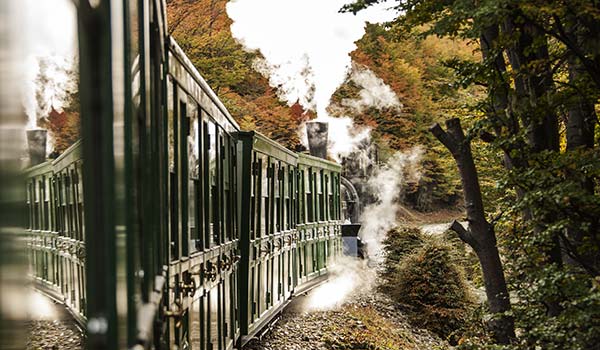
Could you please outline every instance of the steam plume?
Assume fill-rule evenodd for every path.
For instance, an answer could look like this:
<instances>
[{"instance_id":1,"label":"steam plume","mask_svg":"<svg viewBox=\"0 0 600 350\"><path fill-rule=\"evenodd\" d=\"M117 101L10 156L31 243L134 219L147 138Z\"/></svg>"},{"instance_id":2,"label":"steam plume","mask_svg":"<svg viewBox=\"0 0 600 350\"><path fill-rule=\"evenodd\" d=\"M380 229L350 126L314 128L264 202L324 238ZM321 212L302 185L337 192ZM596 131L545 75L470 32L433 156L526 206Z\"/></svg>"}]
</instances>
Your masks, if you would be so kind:
<instances>
[{"instance_id":1,"label":"steam plume","mask_svg":"<svg viewBox=\"0 0 600 350\"><path fill-rule=\"evenodd\" d=\"M381 254L381 244L387 232L397 224L396 220L398 212L402 207L401 202L405 188L408 183L417 183L421 175L421 168L420 163L424 152L422 148L418 146L404 152L396 152L381 168L377 169L374 175L368 179L367 185L370 191L376 199L375 203L367 206L361 215L360 220L362 224L360 234L368 246L369 253L374 259Z\"/></svg>"},{"instance_id":2,"label":"steam plume","mask_svg":"<svg viewBox=\"0 0 600 350\"><path fill-rule=\"evenodd\" d=\"M22 101L28 118L27 129L37 127L37 120L46 115L52 104L60 110L63 106L67 93L72 88L72 70L75 65L76 47L76 11L72 2L68 0L22 0L22 11L18 14L23 27L28 29L23 32L23 40L25 55L22 68L25 77L22 88Z\"/></svg>"},{"instance_id":3,"label":"steam plume","mask_svg":"<svg viewBox=\"0 0 600 350\"><path fill-rule=\"evenodd\" d=\"M360 220L362 224L360 234L364 242L366 242L370 258L379 263L382 256L382 242L388 231L397 225L396 217L402 206L401 201L407 184L417 182L421 176L420 169L421 159L424 152L422 148L417 146L405 152L397 152L383 165L377 169L372 177L368 179L367 186L376 199L375 203L366 207L361 216ZM329 268L330 277L329 281L312 292L305 306L309 310L321 310L333 308L343 303L351 295L355 293L369 293L376 284L377 272L376 266L371 266L365 261L342 256L335 265Z\"/></svg>"},{"instance_id":4,"label":"steam plume","mask_svg":"<svg viewBox=\"0 0 600 350\"><path fill-rule=\"evenodd\" d=\"M379 23L392 20L396 14L382 5L372 6L356 15L338 12L348 0L330 0L326 1L312 0L299 1L289 0L272 0L240 1L232 0L227 5L227 13L233 21L231 28L232 35L249 51L259 50L264 59L258 58L253 66L267 78L271 86L277 88L279 97L290 105L298 102L307 110L311 110L317 112L317 121L330 122L330 153L335 157L348 154L354 147L368 136L368 129L356 130L350 118L332 118L327 111L332 95L346 79L351 66L350 52L356 48L355 42L363 36L366 22Z\"/></svg>"},{"instance_id":5,"label":"steam plume","mask_svg":"<svg viewBox=\"0 0 600 350\"><path fill-rule=\"evenodd\" d=\"M402 106L395 92L380 78L375 75L372 71L365 67L361 67L355 64L354 65L349 79L360 87L359 98L355 99L345 99L340 102L344 107L348 107L360 113L369 108L375 108L380 110L388 108L400 110Z\"/></svg>"}]
</instances>

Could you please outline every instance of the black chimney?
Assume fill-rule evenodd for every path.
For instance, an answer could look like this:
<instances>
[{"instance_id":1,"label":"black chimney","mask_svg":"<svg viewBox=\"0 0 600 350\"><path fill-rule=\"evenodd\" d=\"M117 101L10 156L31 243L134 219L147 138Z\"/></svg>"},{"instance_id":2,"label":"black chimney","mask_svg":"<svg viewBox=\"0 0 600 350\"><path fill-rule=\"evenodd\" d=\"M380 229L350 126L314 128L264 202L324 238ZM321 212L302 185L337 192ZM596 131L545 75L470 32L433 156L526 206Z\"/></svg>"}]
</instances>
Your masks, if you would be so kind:
<instances>
[{"instance_id":1,"label":"black chimney","mask_svg":"<svg viewBox=\"0 0 600 350\"><path fill-rule=\"evenodd\" d=\"M38 129L34 130L27 130L27 136L30 162L30 166L34 166L41 163L45 162L46 158L46 151L47 131L42 129Z\"/></svg>"},{"instance_id":2,"label":"black chimney","mask_svg":"<svg viewBox=\"0 0 600 350\"><path fill-rule=\"evenodd\" d=\"M309 151L311 155L321 158L326 159L327 157L328 131L328 123L320 122L308 122L306 125L308 142L309 144Z\"/></svg>"}]
</instances>

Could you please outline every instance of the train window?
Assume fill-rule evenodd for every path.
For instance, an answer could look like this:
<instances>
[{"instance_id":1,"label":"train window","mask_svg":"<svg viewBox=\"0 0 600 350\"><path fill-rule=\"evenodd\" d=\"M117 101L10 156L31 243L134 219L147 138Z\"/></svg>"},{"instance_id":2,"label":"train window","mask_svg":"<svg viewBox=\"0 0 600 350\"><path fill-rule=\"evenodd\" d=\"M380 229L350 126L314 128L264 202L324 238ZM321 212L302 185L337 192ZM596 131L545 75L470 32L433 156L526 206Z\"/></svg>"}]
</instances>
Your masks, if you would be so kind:
<instances>
[{"instance_id":1,"label":"train window","mask_svg":"<svg viewBox=\"0 0 600 350\"><path fill-rule=\"evenodd\" d=\"M32 219L33 221L32 210L33 205L32 196L32 183L28 181L27 186L27 198L28 218L28 229L32 230Z\"/></svg>"},{"instance_id":2,"label":"train window","mask_svg":"<svg viewBox=\"0 0 600 350\"><path fill-rule=\"evenodd\" d=\"M66 208L68 215L68 222L69 224L68 228L69 232L69 237L76 238L74 230L74 219L73 196L73 187L71 179L68 169L65 169L66 185L66 197L67 199Z\"/></svg>"},{"instance_id":3,"label":"train window","mask_svg":"<svg viewBox=\"0 0 600 350\"><path fill-rule=\"evenodd\" d=\"M43 185L43 210L44 214L43 219L43 230L44 230L48 231L50 222L49 220L50 216L50 212L49 201L50 198L49 193L49 186L48 182L49 180L44 176L42 181Z\"/></svg>"},{"instance_id":4,"label":"train window","mask_svg":"<svg viewBox=\"0 0 600 350\"><path fill-rule=\"evenodd\" d=\"M341 211L340 206L340 174L336 174L335 177L334 190L334 194L333 196L335 205L335 209L334 211L336 220L340 220Z\"/></svg>"},{"instance_id":5,"label":"train window","mask_svg":"<svg viewBox=\"0 0 600 350\"><path fill-rule=\"evenodd\" d=\"M330 214L329 195L329 176L327 172L325 172L323 176L323 194L324 220L327 220L326 221L330 219L329 214Z\"/></svg>"},{"instance_id":6,"label":"train window","mask_svg":"<svg viewBox=\"0 0 600 350\"><path fill-rule=\"evenodd\" d=\"M39 182L34 180L33 185L34 189L33 190L33 196L34 200L33 209L34 207L33 214L33 229L38 231L39 227L40 210L39 195Z\"/></svg>"},{"instance_id":7,"label":"train window","mask_svg":"<svg viewBox=\"0 0 600 350\"><path fill-rule=\"evenodd\" d=\"M84 241L85 239L85 232L84 217L83 212L84 214L83 199L83 187L82 182L80 177L82 173L81 164L82 163L78 163L77 167L78 171L77 174L79 175L77 176L78 182L77 180L78 188L78 211L80 228L81 240Z\"/></svg>"},{"instance_id":8,"label":"train window","mask_svg":"<svg viewBox=\"0 0 600 350\"><path fill-rule=\"evenodd\" d=\"M54 204L56 209L55 216L56 223L55 224L55 231L56 231L60 234L62 230L62 222L60 206L60 184L59 186L60 179L55 175L53 179L54 195Z\"/></svg>"},{"instance_id":9,"label":"train window","mask_svg":"<svg viewBox=\"0 0 600 350\"><path fill-rule=\"evenodd\" d=\"M282 180L284 200L284 216L283 214L284 220L284 224L283 230L290 230L291 216L291 210L292 210L291 206L290 195L292 190L290 185L292 176L291 175L291 165L284 165L282 172Z\"/></svg>"},{"instance_id":10,"label":"train window","mask_svg":"<svg viewBox=\"0 0 600 350\"><path fill-rule=\"evenodd\" d=\"M219 240L217 228L215 226L217 219L217 210L218 206L217 199L217 149L216 126L214 122L207 120L204 123L205 131L204 135L205 171L204 175L205 189L205 236L206 248L213 247Z\"/></svg>"},{"instance_id":11,"label":"train window","mask_svg":"<svg viewBox=\"0 0 600 350\"><path fill-rule=\"evenodd\" d=\"M179 194L177 175L178 161L177 163L178 151L176 146L178 143L178 119L175 114L177 96L177 92L175 83L168 85L168 102L167 125L169 172L169 185L170 217L170 241L171 259L175 260L179 258L179 232L178 228L179 222L179 201L178 192Z\"/></svg>"},{"instance_id":12,"label":"train window","mask_svg":"<svg viewBox=\"0 0 600 350\"><path fill-rule=\"evenodd\" d=\"M258 165L257 154L253 150L252 154L251 177L251 192L250 196L251 200L250 206L251 213L250 218L251 222L250 229L250 239L254 239L256 237L257 227L257 223L258 211L258 206L256 205L257 197L256 193L259 193L258 188L260 182L258 180Z\"/></svg>"},{"instance_id":13,"label":"train window","mask_svg":"<svg viewBox=\"0 0 600 350\"><path fill-rule=\"evenodd\" d=\"M331 177L329 178L328 193L328 209L329 219L332 220L336 219L335 212L334 190L335 182L335 174L331 172Z\"/></svg>"},{"instance_id":14,"label":"train window","mask_svg":"<svg viewBox=\"0 0 600 350\"><path fill-rule=\"evenodd\" d=\"M200 180L200 131L198 117L198 111L196 103L190 98L188 98L189 106L188 114L189 122L189 127L187 139L188 173L188 215L189 239L189 248L191 252L202 249L202 245L199 224L199 216Z\"/></svg>"},{"instance_id":15,"label":"train window","mask_svg":"<svg viewBox=\"0 0 600 350\"><path fill-rule=\"evenodd\" d=\"M261 226L260 235L265 236L269 234L268 230L269 210L269 193L270 189L269 182L269 161L267 156L261 156L261 179L262 183L261 186L261 194L262 198L261 203Z\"/></svg>"},{"instance_id":16,"label":"train window","mask_svg":"<svg viewBox=\"0 0 600 350\"><path fill-rule=\"evenodd\" d=\"M286 188L285 191L286 208L285 229L290 230L293 225L293 210L294 212L293 199L294 195L293 183L294 176L293 167L290 165L286 167L287 171L285 181L284 183Z\"/></svg>"},{"instance_id":17,"label":"train window","mask_svg":"<svg viewBox=\"0 0 600 350\"><path fill-rule=\"evenodd\" d=\"M175 142L174 109L174 85L171 81L171 77L168 77L167 92L167 119L168 127L167 125L168 141L168 165L170 173L175 173Z\"/></svg>"},{"instance_id":18,"label":"train window","mask_svg":"<svg viewBox=\"0 0 600 350\"><path fill-rule=\"evenodd\" d=\"M305 188L306 193L307 221L311 222L315 221L313 216L314 210L314 201L313 194L314 190L313 185L314 179L313 175L312 168L309 168L306 173L308 179L306 182L306 190Z\"/></svg>"},{"instance_id":19,"label":"train window","mask_svg":"<svg viewBox=\"0 0 600 350\"><path fill-rule=\"evenodd\" d=\"M226 211L224 193L224 188L225 176L223 170L225 166L225 149L223 131L219 128L217 128L218 138L217 153L217 173L216 177L217 183L217 203L216 208L218 208L218 214L217 212L216 222L218 234L218 243L223 243L225 239L225 225Z\"/></svg>"},{"instance_id":20,"label":"train window","mask_svg":"<svg viewBox=\"0 0 600 350\"><path fill-rule=\"evenodd\" d=\"M298 212L298 223L306 223L306 215L305 194L304 196L305 190L306 179L305 174L305 170L298 170L297 175L297 186L296 197L298 201L297 214Z\"/></svg>"},{"instance_id":21,"label":"train window","mask_svg":"<svg viewBox=\"0 0 600 350\"><path fill-rule=\"evenodd\" d=\"M77 182L76 171L74 167L70 170L70 174L72 189L72 197L70 206L72 211L73 228L74 236L77 240L81 240L80 232L79 227L79 217L77 208L78 202L78 187Z\"/></svg>"},{"instance_id":22,"label":"train window","mask_svg":"<svg viewBox=\"0 0 600 350\"><path fill-rule=\"evenodd\" d=\"M229 170L230 172L228 178L230 182L230 193L229 197L230 203L230 220L227 220L230 224L231 239L235 239L239 238L237 219L237 175L236 152L236 145L235 140L228 136L229 148L229 163L230 161Z\"/></svg>"},{"instance_id":23,"label":"train window","mask_svg":"<svg viewBox=\"0 0 600 350\"><path fill-rule=\"evenodd\" d=\"M295 227L298 221L298 206L299 208L298 201L298 184L297 177L298 171L297 173L297 168L293 167L290 172L291 194L291 205L292 209L291 218L292 216L291 223L291 228Z\"/></svg>"},{"instance_id":24,"label":"train window","mask_svg":"<svg viewBox=\"0 0 600 350\"><path fill-rule=\"evenodd\" d=\"M187 104L185 100L179 100L179 118L178 120L180 124L179 130L180 134L180 144L178 144L180 153L179 170L181 174L180 186L178 190L181 208L179 212L180 217L181 237L181 252L182 256L188 256L189 230L188 231L189 224L186 209L192 203L188 203L188 195L189 191L188 184L188 168L189 164L185 161L188 157L188 149L189 121L187 113Z\"/></svg>"},{"instance_id":25,"label":"train window","mask_svg":"<svg viewBox=\"0 0 600 350\"><path fill-rule=\"evenodd\" d=\"M325 220L325 204L324 199L325 193L324 195L325 190L324 189L325 185L324 176L324 171L322 168L317 176L317 184L318 198L318 202L319 220L321 221Z\"/></svg>"},{"instance_id":26,"label":"train window","mask_svg":"<svg viewBox=\"0 0 600 350\"><path fill-rule=\"evenodd\" d=\"M225 241L231 241L234 237L234 211L233 209L235 201L233 197L233 176L234 172L233 169L234 165L232 159L231 138L225 131L222 138L223 142L222 152L223 166L222 170L223 186L223 221L224 237Z\"/></svg>"},{"instance_id":27,"label":"train window","mask_svg":"<svg viewBox=\"0 0 600 350\"><path fill-rule=\"evenodd\" d=\"M274 190L273 191L274 204L273 215L274 232L279 232L281 229L281 212L282 208L281 202L282 200L280 190L281 189L280 182L280 176L279 178L280 170L280 162L276 161L272 165Z\"/></svg>"}]
</instances>

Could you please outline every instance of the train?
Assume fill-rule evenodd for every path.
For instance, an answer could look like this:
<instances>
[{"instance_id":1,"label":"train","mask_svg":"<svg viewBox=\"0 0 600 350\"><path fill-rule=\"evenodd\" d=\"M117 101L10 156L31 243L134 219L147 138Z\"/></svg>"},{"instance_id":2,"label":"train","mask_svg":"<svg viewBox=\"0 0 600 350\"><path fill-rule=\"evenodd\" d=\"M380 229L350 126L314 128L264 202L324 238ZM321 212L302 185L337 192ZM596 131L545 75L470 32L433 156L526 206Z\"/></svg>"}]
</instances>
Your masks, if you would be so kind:
<instances>
[{"instance_id":1,"label":"train","mask_svg":"<svg viewBox=\"0 0 600 350\"><path fill-rule=\"evenodd\" d=\"M342 227L345 220L341 166L323 157L293 152L258 132L241 128L168 32L165 0L97 0L77 2L79 57L79 98L81 118L81 139L55 159L46 159L43 146L30 147L32 163L25 171L28 219L26 233L32 279L39 290L64 304L85 331L85 349L193 349L212 350L241 349L281 312L293 297L328 279L328 268L342 256ZM43 132L33 129L28 136L38 136Z\"/></svg>"}]
</instances>

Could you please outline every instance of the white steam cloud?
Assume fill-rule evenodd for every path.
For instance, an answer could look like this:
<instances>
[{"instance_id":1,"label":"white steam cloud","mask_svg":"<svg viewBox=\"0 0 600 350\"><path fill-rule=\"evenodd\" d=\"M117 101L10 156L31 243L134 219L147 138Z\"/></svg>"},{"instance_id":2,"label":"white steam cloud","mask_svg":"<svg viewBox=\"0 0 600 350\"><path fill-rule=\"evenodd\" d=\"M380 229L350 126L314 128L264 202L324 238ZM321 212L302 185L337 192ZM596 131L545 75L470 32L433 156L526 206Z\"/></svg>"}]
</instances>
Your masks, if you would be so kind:
<instances>
[{"instance_id":1,"label":"white steam cloud","mask_svg":"<svg viewBox=\"0 0 600 350\"><path fill-rule=\"evenodd\" d=\"M380 78L376 76L374 72L365 67L361 67L355 64L349 79L360 87L359 98L355 99L343 99L341 102L342 106L350 108L360 113L369 108L375 108L381 110L386 108L400 110L402 106L395 92Z\"/></svg>"},{"instance_id":2,"label":"white steam cloud","mask_svg":"<svg viewBox=\"0 0 600 350\"><path fill-rule=\"evenodd\" d=\"M38 118L44 117L52 105L58 109L62 108L67 91L73 88L72 73L76 60L77 37L76 26L76 8L71 0L22 0L18 15L22 27L28 29L22 31L22 37L25 56L20 69L23 73L22 100L28 118L27 129L36 128Z\"/></svg>"},{"instance_id":3,"label":"white steam cloud","mask_svg":"<svg viewBox=\"0 0 600 350\"><path fill-rule=\"evenodd\" d=\"M232 0L227 5L227 13L233 21L231 28L232 35L249 51L259 50L264 58L256 61L253 66L268 79L271 86L277 88L279 97L290 105L298 102L307 110L311 110L317 113L317 121L329 122L329 150L331 155L337 158L350 153L358 143L368 137L370 130L354 128L351 118L332 118L327 111L332 95L347 78L352 65L349 53L356 48L355 42L364 35L366 22L380 23L392 20L397 14L382 4L372 6L356 15L338 12L349 1L345 0L306 0L302 1L286 0ZM373 96L379 92L361 94L361 102L356 102L358 106L364 106L368 103L381 102ZM366 88L380 85L368 83L370 75L355 77ZM390 105L385 103L379 105Z\"/></svg>"},{"instance_id":4,"label":"white steam cloud","mask_svg":"<svg viewBox=\"0 0 600 350\"><path fill-rule=\"evenodd\" d=\"M388 231L396 226L398 214L403 207L401 203L407 184L419 182L421 174L421 162L424 150L418 146L404 152L398 151L384 164L377 167L373 175L368 179L366 184L370 193L374 196L375 202L366 207L360 217L361 227L359 235L367 245L369 257L376 264L371 264L364 260L342 256L329 270L330 277L329 281L311 292L305 306L309 310L325 310L337 307L345 302L351 296L357 293L370 293L376 284L377 274L377 269L380 265L383 256L382 243Z\"/></svg>"},{"instance_id":5,"label":"white steam cloud","mask_svg":"<svg viewBox=\"0 0 600 350\"><path fill-rule=\"evenodd\" d=\"M373 176L368 179L367 186L375 199L374 203L365 207L360 218L361 225L360 235L368 246L369 255L376 259L381 254L381 244L388 231L397 225L397 216L402 207L401 202L407 183L418 183L421 175L421 161L424 151L422 147L418 146L404 152L400 151L395 153L385 164L376 170Z\"/></svg>"}]
</instances>

